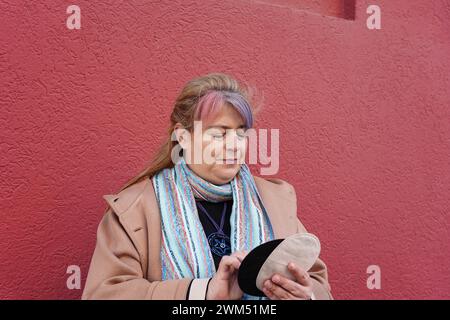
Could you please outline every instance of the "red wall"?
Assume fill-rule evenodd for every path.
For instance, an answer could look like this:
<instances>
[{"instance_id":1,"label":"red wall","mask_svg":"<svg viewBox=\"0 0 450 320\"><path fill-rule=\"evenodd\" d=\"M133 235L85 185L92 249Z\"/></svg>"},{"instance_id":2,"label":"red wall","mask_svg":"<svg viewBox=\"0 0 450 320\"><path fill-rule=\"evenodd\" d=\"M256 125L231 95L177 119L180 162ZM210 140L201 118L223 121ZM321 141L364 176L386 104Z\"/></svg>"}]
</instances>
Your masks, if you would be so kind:
<instances>
[{"instance_id":1,"label":"red wall","mask_svg":"<svg viewBox=\"0 0 450 320\"><path fill-rule=\"evenodd\" d=\"M334 295L338 299L450 298L449 214L450 210L450 35L450 4L444 0L356 1L355 20L320 14L313 6L296 7L295 2L238 0L222 1L167 1L163 3L140 1L38 1L0 1L0 82L1 86L0 141L0 197L1 201L0 240L0 298L64 299L79 298L82 291L66 289L67 265L80 265L83 285L95 243L95 231L105 207L102 195L114 192L141 169L156 149L167 124L172 105L181 87L192 77L214 71L227 72L254 84L265 93L265 106L257 121L257 128L280 128L281 150L281 169L278 175L296 186L300 217L309 230L320 237ZM381 31L366 28L366 8L371 4L378 4L382 9ZM82 15L80 31L66 29L66 7L71 4L80 5ZM367 267L373 264L381 267L381 291L366 288Z\"/></svg>"}]
</instances>

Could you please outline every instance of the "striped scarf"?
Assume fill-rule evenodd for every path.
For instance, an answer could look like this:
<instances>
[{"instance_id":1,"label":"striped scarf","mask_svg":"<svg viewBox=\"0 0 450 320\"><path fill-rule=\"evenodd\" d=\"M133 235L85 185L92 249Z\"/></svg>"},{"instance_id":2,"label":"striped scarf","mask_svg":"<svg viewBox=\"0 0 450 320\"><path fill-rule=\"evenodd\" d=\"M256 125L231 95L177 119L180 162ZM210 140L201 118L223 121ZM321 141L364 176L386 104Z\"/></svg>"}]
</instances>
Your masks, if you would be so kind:
<instances>
[{"instance_id":1,"label":"striped scarf","mask_svg":"<svg viewBox=\"0 0 450 320\"><path fill-rule=\"evenodd\" d=\"M230 220L231 232L230 236L231 252L245 250L249 252L258 245L274 239L274 235L270 221L263 205L253 177L247 165L243 163L238 173L229 183L222 185L215 185L196 175L187 165L182 156L180 162L172 168L167 168L160 171L152 177L161 215L161 228L162 232L161 251L162 280L186 278L208 278L213 276L216 271L213 257L202 225L199 218L195 199L217 202L233 199L233 205ZM244 294L242 300L267 299Z\"/></svg>"}]
</instances>

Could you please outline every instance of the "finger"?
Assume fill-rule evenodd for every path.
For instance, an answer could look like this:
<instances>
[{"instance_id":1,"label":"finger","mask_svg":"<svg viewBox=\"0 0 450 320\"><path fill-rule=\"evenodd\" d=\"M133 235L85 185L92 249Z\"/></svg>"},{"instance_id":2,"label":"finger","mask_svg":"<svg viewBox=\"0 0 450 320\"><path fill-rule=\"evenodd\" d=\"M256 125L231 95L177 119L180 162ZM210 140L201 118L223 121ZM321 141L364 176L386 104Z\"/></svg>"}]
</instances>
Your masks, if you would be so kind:
<instances>
[{"instance_id":1,"label":"finger","mask_svg":"<svg viewBox=\"0 0 450 320\"><path fill-rule=\"evenodd\" d=\"M292 300L297 299L287 291L281 287L277 285L270 280L266 280L265 284L266 288L270 291L281 300Z\"/></svg>"},{"instance_id":2,"label":"finger","mask_svg":"<svg viewBox=\"0 0 450 320\"><path fill-rule=\"evenodd\" d=\"M239 253L234 253L233 252L232 257L234 257L240 261L244 260L243 259L243 256Z\"/></svg>"},{"instance_id":3,"label":"finger","mask_svg":"<svg viewBox=\"0 0 450 320\"><path fill-rule=\"evenodd\" d=\"M244 259L248 252L246 251L237 251L239 252L235 252L230 256L236 256L241 262Z\"/></svg>"},{"instance_id":4,"label":"finger","mask_svg":"<svg viewBox=\"0 0 450 320\"><path fill-rule=\"evenodd\" d=\"M272 287L267 284L269 284L269 280L265 280L267 281L263 283L263 286L262 290L267 297L271 300L280 300L280 298L274 294L270 288L268 287Z\"/></svg>"},{"instance_id":5,"label":"finger","mask_svg":"<svg viewBox=\"0 0 450 320\"><path fill-rule=\"evenodd\" d=\"M312 286L304 286L288 278L278 275L274 275L272 278L272 282L277 285L278 285L287 291L295 297L299 299L308 299L311 297L312 291Z\"/></svg>"},{"instance_id":6,"label":"finger","mask_svg":"<svg viewBox=\"0 0 450 320\"><path fill-rule=\"evenodd\" d=\"M271 300L280 300L274 293L265 287L264 286L262 290L266 296Z\"/></svg>"},{"instance_id":7,"label":"finger","mask_svg":"<svg viewBox=\"0 0 450 320\"><path fill-rule=\"evenodd\" d=\"M309 287L305 287L294 281L278 274L275 274L272 278L272 282L277 285L281 287L297 298L301 298L303 299L308 298L309 291Z\"/></svg>"},{"instance_id":8,"label":"finger","mask_svg":"<svg viewBox=\"0 0 450 320\"><path fill-rule=\"evenodd\" d=\"M229 260L226 265L227 265L229 270L232 271L239 269L241 263L237 257L229 257Z\"/></svg>"},{"instance_id":9,"label":"finger","mask_svg":"<svg viewBox=\"0 0 450 320\"><path fill-rule=\"evenodd\" d=\"M223 256L219 265L219 270L223 272L231 272L235 270L233 269L239 269L240 265L240 261L235 257L229 256Z\"/></svg>"},{"instance_id":10,"label":"finger","mask_svg":"<svg viewBox=\"0 0 450 320\"><path fill-rule=\"evenodd\" d=\"M309 274L293 262L290 262L288 265L288 269L293 275L299 284L306 286L310 286L311 284L311 282Z\"/></svg>"}]
</instances>

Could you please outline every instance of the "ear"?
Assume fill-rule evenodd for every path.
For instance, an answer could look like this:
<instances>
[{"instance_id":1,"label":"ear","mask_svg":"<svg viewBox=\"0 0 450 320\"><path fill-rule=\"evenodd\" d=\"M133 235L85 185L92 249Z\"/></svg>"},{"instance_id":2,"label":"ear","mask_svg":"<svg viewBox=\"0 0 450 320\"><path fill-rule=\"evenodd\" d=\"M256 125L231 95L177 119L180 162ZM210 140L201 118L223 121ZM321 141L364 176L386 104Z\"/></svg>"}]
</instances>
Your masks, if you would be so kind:
<instances>
[{"instance_id":1,"label":"ear","mask_svg":"<svg viewBox=\"0 0 450 320\"><path fill-rule=\"evenodd\" d=\"M187 142L188 137L187 134L187 130L179 123L177 123L174 127L174 133L178 142L183 149L185 149L187 145L188 141Z\"/></svg>"}]
</instances>

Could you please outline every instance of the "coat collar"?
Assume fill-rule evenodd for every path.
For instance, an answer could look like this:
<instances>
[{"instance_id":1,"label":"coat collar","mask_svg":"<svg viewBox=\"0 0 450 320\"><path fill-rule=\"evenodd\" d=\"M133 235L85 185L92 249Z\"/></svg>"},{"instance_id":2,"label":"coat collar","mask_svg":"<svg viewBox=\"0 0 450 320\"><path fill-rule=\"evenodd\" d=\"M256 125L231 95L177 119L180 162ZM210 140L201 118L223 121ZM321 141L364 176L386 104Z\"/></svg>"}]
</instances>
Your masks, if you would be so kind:
<instances>
[{"instance_id":1,"label":"coat collar","mask_svg":"<svg viewBox=\"0 0 450 320\"><path fill-rule=\"evenodd\" d=\"M266 179L259 177L254 177L257 188L264 206L265 207L272 225L276 239L286 238L297 231L297 203L295 190L293 186L283 180L275 178L270 178Z\"/></svg>"}]
</instances>

